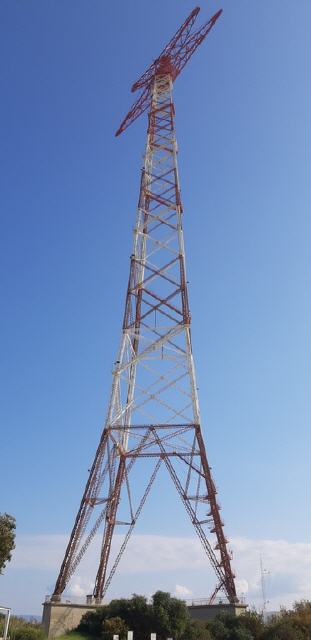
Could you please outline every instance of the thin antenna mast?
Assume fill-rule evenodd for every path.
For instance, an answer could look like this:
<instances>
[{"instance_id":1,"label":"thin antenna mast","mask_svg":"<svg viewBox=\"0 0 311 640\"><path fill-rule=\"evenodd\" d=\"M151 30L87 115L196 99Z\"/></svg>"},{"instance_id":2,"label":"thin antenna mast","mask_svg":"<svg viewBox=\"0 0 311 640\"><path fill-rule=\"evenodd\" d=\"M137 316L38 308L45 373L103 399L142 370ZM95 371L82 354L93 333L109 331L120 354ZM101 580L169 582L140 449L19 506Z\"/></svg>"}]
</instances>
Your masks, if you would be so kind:
<instances>
[{"instance_id":1,"label":"thin antenna mast","mask_svg":"<svg viewBox=\"0 0 311 640\"><path fill-rule=\"evenodd\" d=\"M262 612L263 618L265 617L266 609L266 607L269 602L269 600L267 600L266 593L266 577L269 573L269 571L268 570L264 568L262 554L260 554L260 571L261 581L262 601Z\"/></svg>"}]
</instances>

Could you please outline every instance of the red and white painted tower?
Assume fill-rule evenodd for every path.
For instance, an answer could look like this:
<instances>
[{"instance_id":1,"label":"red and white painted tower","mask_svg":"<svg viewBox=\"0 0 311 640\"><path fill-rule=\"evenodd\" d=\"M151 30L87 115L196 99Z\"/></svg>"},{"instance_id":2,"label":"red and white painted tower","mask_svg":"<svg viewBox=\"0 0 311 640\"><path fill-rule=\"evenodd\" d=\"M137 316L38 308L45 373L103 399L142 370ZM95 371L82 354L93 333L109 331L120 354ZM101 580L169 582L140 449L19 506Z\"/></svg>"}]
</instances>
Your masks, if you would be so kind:
<instances>
[{"instance_id":1,"label":"red and white painted tower","mask_svg":"<svg viewBox=\"0 0 311 640\"><path fill-rule=\"evenodd\" d=\"M94 591L95 602L101 603L160 468L164 467L173 483L216 575L217 583L213 596L221 589L232 604L237 601L234 579L214 483L207 458L202 432L190 330L191 317L188 303L181 202L177 162L177 146L174 123L175 110L172 95L173 83L197 47L210 31L220 15L220 11L197 31L191 30L200 8L195 8L157 59L132 87L142 93L119 128L117 136L145 111L149 110L147 136L133 244L120 347L113 374L111 395L105 424L53 594L55 601L60 597L92 540L102 529L102 542ZM115 557L111 558L111 544L116 529L124 528L124 539Z\"/></svg>"}]
</instances>

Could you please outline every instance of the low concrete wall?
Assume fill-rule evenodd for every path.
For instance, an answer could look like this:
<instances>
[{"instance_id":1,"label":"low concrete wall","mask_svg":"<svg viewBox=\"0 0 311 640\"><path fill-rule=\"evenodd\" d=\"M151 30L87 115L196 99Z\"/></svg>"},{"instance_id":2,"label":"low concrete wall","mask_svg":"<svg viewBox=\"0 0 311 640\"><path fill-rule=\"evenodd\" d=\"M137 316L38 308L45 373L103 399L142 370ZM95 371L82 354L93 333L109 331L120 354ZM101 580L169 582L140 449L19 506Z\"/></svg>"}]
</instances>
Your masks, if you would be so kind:
<instances>
[{"instance_id":1,"label":"low concrete wall","mask_svg":"<svg viewBox=\"0 0 311 640\"><path fill-rule=\"evenodd\" d=\"M189 605L188 608L191 618L202 621L207 621L213 619L221 613L226 613L224 614L238 616L244 613L248 605L242 604L223 604L205 605L204 604L198 605Z\"/></svg>"},{"instance_id":2,"label":"low concrete wall","mask_svg":"<svg viewBox=\"0 0 311 640\"><path fill-rule=\"evenodd\" d=\"M43 605L43 610L42 623L46 634L48 638L54 638L63 634L77 627L83 615L87 612L96 609L96 605L76 604L71 604L52 602L45 602Z\"/></svg>"}]
</instances>

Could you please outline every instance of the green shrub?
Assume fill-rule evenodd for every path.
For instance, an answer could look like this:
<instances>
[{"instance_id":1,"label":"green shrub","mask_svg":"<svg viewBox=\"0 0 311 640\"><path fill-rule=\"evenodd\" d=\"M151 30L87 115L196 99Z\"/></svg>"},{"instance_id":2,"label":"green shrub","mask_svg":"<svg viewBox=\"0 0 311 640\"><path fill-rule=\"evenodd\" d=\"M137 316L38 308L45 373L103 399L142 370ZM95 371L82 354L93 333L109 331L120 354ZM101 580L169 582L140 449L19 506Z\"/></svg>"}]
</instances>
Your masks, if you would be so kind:
<instances>
[{"instance_id":1,"label":"green shrub","mask_svg":"<svg viewBox=\"0 0 311 640\"><path fill-rule=\"evenodd\" d=\"M283 620L270 625L262 635L262 640L310 640L310 629L304 628L298 624L296 624L290 620Z\"/></svg>"},{"instance_id":2,"label":"green shrub","mask_svg":"<svg viewBox=\"0 0 311 640\"><path fill-rule=\"evenodd\" d=\"M17 629L14 633L10 630L10 636L11 640L44 640L45 636L43 629L36 625L25 625Z\"/></svg>"},{"instance_id":3,"label":"green shrub","mask_svg":"<svg viewBox=\"0 0 311 640\"><path fill-rule=\"evenodd\" d=\"M107 617L108 607L102 606L95 609L95 611L90 611L84 614L77 628L77 631L83 633L81 634L89 635L94 638L100 638L102 630L102 626L104 621Z\"/></svg>"},{"instance_id":4,"label":"green shrub","mask_svg":"<svg viewBox=\"0 0 311 640\"><path fill-rule=\"evenodd\" d=\"M11 619L9 629L9 634L10 640L44 640L46 637L42 627L40 624L27 622L23 619L12 616ZM1 620L0 625L0 638L3 634L3 620Z\"/></svg>"},{"instance_id":5,"label":"green shrub","mask_svg":"<svg viewBox=\"0 0 311 640\"><path fill-rule=\"evenodd\" d=\"M183 640L212 640L212 637L207 627L206 622L190 619L187 623L183 636Z\"/></svg>"},{"instance_id":6,"label":"green shrub","mask_svg":"<svg viewBox=\"0 0 311 640\"><path fill-rule=\"evenodd\" d=\"M110 618L104 620L102 624L102 629L100 637L103 640L112 640L113 635L118 635L120 640L126 640L128 628L120 617L116 617Z\"/></svg>"}]
</instances>

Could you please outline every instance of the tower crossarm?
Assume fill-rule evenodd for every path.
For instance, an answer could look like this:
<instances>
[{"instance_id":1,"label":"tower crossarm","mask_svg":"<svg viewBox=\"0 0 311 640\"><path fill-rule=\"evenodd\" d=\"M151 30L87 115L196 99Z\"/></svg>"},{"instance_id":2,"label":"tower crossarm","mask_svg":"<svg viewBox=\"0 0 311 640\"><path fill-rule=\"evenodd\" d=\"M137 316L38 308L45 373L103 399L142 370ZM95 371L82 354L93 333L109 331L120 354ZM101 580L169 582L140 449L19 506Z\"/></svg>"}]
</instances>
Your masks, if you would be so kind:
<instances>
[{"instance_id":1,"label":"tower crossarm","mask_svg":"<svg viewBox=\"0 0 311 640\"><path fill-rule=\"evenodd\" d=\"M160 60L165 56L172 58L185 47L192 31L193 26L200 11L200 7L195 7L187 18L169 42L164 48L160 54L141 76L132 86L131 91L134 92L147 86L150 86L155 74Z\"/></svg>"},{"instance_id":2,"label":"tower crossarm","mask_svg":"<svg viewBox=\"0 0 311 640\"><path fill-rule=\"evenodd\" d=\"M155 75L162 72L170 74L173 82L181 72L197 48L204 40L222 13L222 9L216 13L202 26L196 31L192 31L195 21L200 10L197 6L190 14L186 20L160 54L136 82L132 85L132 91L142 90L142 93L133 105L124 119L116 133L117 137L126 129L141 115L147 110L151 103L152 86L154 81Z\"/></svg>"}]
</instances>

